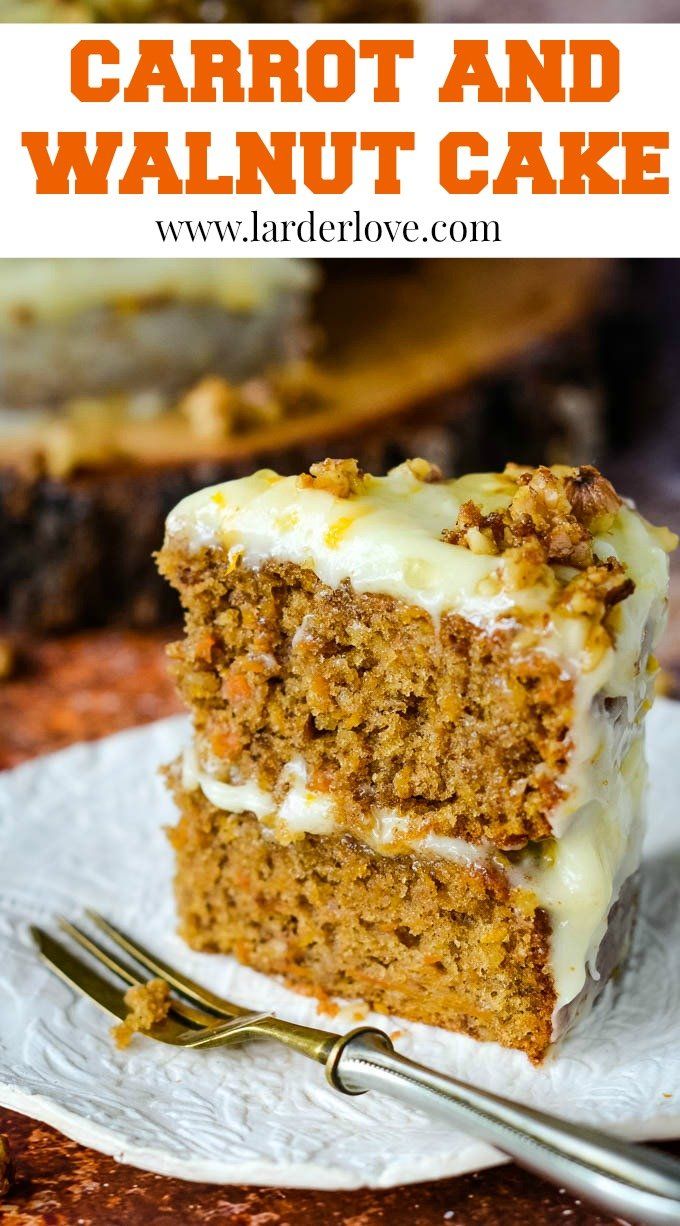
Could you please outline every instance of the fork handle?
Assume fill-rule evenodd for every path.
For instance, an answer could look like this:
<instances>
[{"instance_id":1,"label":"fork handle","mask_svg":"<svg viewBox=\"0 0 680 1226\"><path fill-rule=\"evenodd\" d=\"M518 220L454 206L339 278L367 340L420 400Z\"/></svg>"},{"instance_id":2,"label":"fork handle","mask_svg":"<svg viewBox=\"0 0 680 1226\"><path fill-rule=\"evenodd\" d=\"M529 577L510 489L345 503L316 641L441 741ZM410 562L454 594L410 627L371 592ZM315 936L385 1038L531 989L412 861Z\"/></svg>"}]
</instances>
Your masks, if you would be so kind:
<instances>
[{"instance_id":1,"label":"fork handle","mask_svg":"<svg viewBox=\"0 0 680 1226\"><path fill-rule=\"evenodd\" d=\"M612 1214L641 1222L648 1226L677 1226L680 1221L680 1162L658 1151L646 1150L591 1128L581 1127L453 1079L396 1053L384 1032L365 1027L341 1037L330 1052L326 1067L328 1079L335 1088L352 1095L376 1088L416 1107L443 1116L466 1132L494 1146L522 1166L587 1199Z\"/></svg>"}]
</instances>

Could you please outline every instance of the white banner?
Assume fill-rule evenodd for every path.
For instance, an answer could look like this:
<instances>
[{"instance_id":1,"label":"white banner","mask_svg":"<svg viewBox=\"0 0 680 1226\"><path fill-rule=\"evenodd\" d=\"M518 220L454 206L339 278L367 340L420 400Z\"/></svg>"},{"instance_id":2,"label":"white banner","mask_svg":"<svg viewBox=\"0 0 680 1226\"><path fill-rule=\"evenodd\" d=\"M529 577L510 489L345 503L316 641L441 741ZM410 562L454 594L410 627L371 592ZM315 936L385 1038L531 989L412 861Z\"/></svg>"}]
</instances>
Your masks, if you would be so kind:
<instances>
[{"instance_id":1,"label":"white banner","mask_svg":"<svg viewBox=\"0 0 680 1226\"><path fill-rule=\"evenodd\" d=\"M443 25L126 25L0 26L0 256L475 256L680 256L678 133L680 122L680 25L581 24Z\"/></svg>"}]
</instances>

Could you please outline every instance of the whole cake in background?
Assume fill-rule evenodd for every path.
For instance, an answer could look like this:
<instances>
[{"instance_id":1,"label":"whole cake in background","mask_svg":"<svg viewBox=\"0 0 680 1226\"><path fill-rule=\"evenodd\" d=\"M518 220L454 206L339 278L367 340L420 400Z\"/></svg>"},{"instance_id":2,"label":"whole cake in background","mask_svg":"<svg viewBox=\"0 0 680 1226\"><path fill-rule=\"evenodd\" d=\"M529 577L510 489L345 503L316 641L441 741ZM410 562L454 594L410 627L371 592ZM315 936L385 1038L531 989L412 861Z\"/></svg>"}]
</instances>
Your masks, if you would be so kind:
<instances>
[{"instance_id":1,"label":"whole cake in background","mask_svg":"<svg viewBox=\"0 0 680 1226\"><path fill-rule=\"evenodd\" d=\"M588 1004L624 955L630 935L643 827L645 772L643 729L656 667L652 654L666 617L670 533L649 526L593 467L518 467L446 481L426 460L409 460L381 479L362 472L355 461L326 460L300 476L283 478L268 469L185 498L170 516L159 568L178 590L186 612L186 638L171 649L174 676L193 717L194 742L167 773L182 816L171 837L177 853L176 889L182 934L195 949L222 951L316 996L360 997L371 1007L521 1049L535 1062Z\"/></svg>"},{"instance_id":2,"label":"whole cake in background","mask_svg":"<svg viewBox=\"0 0 680 1226\"><path fill-rule=\"evenodd\" d=\"M6 260L0 268L0 623L21 631L59 631L108 623L145 626L178 619L178 602L151 562L168 512L186 493L266 467L294 475L327 454L356 455L366 470L383 473L413 454L426 454L448 472L501 467L509 453L528 460L579 464L628 439L630 407L637 421L650 422L655 400L652 330L640 306L650 298L621 265L586 261L329 261L325 266L301 260Z\"/></svg>"}]
</instances>

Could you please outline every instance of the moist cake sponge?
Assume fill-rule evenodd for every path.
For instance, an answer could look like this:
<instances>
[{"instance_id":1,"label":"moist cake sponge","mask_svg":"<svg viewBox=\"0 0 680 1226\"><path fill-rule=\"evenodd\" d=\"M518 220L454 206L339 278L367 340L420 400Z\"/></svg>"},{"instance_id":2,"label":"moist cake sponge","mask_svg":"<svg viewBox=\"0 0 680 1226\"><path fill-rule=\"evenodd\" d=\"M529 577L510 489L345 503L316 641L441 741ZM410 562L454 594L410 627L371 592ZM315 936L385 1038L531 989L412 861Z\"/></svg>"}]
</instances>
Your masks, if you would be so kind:
<instances>
[{"instance_id":1,"label":"moist cake sponge","mask_svg":"<svg viewBox=\"0 0 680 1226\"><path fill-rule=\"evenodd\" d=\"M194 720L194 742L169 773L182 818L172 837L177 850L177 892L182 930L192 946L227 952L306 991L361 996L374 1007L517 1047L537 1061L622 953L630 926L632 883L639 859L645 775L642 729L655 669L652 652L665 618L670 535L647 525L594 468L519 468L445 481L432 465L414 459L380 479L361 472L353 461L326 461L296 479L266 471L191 495L170 515L159 564L186 607L186 637L171 649L173 673Z\"/></svg>"}]
</instances>

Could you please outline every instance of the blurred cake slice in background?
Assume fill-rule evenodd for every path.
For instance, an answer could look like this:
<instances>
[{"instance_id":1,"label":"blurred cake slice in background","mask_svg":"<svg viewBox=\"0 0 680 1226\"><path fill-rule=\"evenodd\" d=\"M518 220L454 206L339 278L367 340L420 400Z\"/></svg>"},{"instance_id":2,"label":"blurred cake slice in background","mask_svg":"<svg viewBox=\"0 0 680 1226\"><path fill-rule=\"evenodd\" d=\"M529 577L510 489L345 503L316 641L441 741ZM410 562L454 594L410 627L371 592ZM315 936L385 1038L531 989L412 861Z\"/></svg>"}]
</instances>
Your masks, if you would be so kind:
<instances>
[{"instance_id":1,"label":"blurred cake slice in background","mask_svg":"<svg viewBox=\"0 0 680 1226\"><path fill-rule=\"evenodd\" d=\"M285 259L239 260L166 259L11 259L0 261L0 406L34 409L84 397L98 397L120 392L134 393L139 398L155 393L160 398L177 394L206 372L239 382L264 369L302 356L308 348L307 300L315 279L311 264Z\"/></svg>"},{"instance_id":2,"label":"blurred cake slice in background","mask_svg":"<svg viewBox=\"0 0 680 1226\"><path fill-rule=\"evenodd\" d=\"M170 507L191 490L268 465L284 473L299 472L328 454L357 457L363 467L379 473L418 453L451 472L500 466L510 452L529 462L591 462L602 453L612 418L622 433L631 405L638 416L652 396L646 331L626 267L611 262L535 260L330 261L324 266L297 261L86 261L10 262L0 274L0 616L18 626L47 630L111 622L146 625L178 615L172 596L159 581L151 561Z\"/></svg>"}]
</instances>

